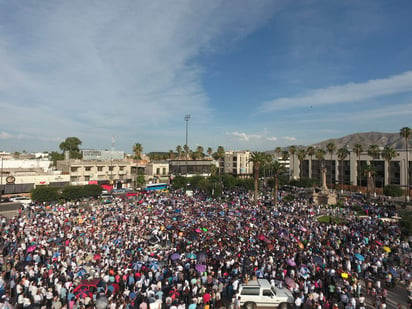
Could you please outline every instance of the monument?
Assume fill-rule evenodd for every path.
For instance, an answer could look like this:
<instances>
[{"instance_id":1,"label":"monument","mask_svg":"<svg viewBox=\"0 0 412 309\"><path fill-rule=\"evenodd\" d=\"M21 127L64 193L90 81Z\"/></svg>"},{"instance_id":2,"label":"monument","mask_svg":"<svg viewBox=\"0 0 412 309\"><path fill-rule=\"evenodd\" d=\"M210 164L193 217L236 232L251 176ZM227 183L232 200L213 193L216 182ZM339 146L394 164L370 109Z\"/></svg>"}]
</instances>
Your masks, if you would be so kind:
<instances>
[{"instance_id":1,"label":"monument","mask_svg":"<svg viewBox=\"0 0 412 309\"><path fill-rule=\"evenodd\" d=\"M329 191L326 184L326 169L324 166L321 171L322 185L321 189L318 193L314 191L313 192L312 196L313 198L313 202L318 205L333 205L337 203L337 199L336 194L337 193Z\"/></svg>"}]
</instances>

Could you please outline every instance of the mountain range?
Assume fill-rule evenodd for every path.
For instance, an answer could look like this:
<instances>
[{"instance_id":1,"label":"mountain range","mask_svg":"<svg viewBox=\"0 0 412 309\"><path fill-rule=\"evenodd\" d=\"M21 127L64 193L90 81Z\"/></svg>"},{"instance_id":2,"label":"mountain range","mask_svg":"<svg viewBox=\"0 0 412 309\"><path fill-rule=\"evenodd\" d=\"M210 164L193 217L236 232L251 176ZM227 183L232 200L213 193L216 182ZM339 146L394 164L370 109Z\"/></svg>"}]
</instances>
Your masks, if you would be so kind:
<instances>
[{"instance_id":1,"label":"mountain range","mask_svg":"<svg viewBox=\"0 0 412 309\"><path fill-rule=\"evenodd\" d=\"M312 146L318 148L326 149L327 143L334 143L337 149L343 148L352 149L355 144L361 144L366 151L370 145L375 144L381 147L389 146L397 150L405 149L405 145L404 138L398 133L367 132L365 133L358 133L352 134L339 138L335 138L322 141L311 145Z\"/></svg>"}]
</instances>

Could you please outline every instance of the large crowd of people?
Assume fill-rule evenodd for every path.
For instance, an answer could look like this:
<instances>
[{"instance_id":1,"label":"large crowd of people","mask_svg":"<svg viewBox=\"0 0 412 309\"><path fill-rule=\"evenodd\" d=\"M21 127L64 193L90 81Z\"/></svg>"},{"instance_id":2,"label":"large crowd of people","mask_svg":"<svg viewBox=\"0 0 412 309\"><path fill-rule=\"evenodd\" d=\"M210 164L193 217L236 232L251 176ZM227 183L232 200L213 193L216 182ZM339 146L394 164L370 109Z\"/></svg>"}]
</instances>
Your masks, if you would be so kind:
<instances>
[{"instance_id":1,"label":"large crowd of people","mask_svg":"<svg viewBox=\"0 0 412 309\"><path fill-rule=\"evenodd\" d=\"M388 290L400 282L410 289L411 248L407 238L403 238L397 223L380 218L386 214L370 214L361 218L348 207L338 215L346 221L342 224L337 220L325 223L316 219L323 210L305 200L279 204L276 208L267 203L257 202L246 192L226 192L224 198L215 201L196 191L192 197L177 191L168 193L153 193L131 198L116 199L111 203L103 203L99 200L89 201L87 205L65 204L26 209L11 219L2 221L0 244L0 300L1 308L68 308L211 309L223 307L238 308L238 303L234 300L240 284L256 278L266 278L272 285L291 290L295 298L295 307L307 309L340 308L350 309L367 308L366 300L371 299L375 309L385 309Z\"/></svg>"}]
</instances>

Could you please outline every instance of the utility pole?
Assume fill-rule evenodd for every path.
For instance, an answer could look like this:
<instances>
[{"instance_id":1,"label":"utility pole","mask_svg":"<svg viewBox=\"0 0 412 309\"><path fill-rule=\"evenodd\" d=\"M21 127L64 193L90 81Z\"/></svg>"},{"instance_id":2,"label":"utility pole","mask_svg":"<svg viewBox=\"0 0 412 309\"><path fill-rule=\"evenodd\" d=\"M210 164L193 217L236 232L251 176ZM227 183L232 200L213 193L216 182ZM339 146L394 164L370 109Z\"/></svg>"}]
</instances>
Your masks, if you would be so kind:
<instances>
[{"instance_id":1,"label":"utility pole","mask_svg":"<svg viewBox=\"0 0 412 309\"><path fill-rule=\"evenodd\" d=\"M186 135L185 152L186 153L185 155L186 163L185 161L186 169L186 177L188 177L188 149L189 151L188 142L188 122L190 119L190 115L188 114L186 114L184 118L184 119L186 123Z\"/></svg>"}]
</instances>

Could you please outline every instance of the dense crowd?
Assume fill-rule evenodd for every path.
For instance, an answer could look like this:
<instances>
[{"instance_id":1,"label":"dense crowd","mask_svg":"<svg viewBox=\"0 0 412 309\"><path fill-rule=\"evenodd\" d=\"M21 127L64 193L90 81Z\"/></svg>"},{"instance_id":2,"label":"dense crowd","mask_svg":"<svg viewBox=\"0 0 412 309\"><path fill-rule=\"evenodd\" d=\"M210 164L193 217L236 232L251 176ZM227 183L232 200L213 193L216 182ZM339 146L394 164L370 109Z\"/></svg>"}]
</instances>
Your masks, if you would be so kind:
<instances>
[{"instance_id":1,"label":"dense crowd","mask_svg":"<svg viewBox=\"0 0 412 309\"><path fill-rule=\"evenodd\" d=\"M323 224L316 219L321 209L304 200L279 205L276 209L270 205L255 201L245 192L227 192L224 199L213 200L197 192L190 197L180 192L166 193L154 193L130 199L116 199L113 203L107 204L91 200L85 208L67 204L28 209L11 219L2 221L0 244L0 262L2 273L0 280L1 308L76 308L211 309L229 306L236 309L238 305L234 298L240 284L254 278L267 278L273 285L291 290L295 298L295 307L307 309L340 308L351 309L366 308L366 298L372 299L376 309L386 309L387 291L400 281L410 288L411 251L408 240L402 236L395 222L382 220L381 215L372 214L361 218L349 209L337 215L345 218L345 225L335 221Z\"/></svg>"}]
</instances>

